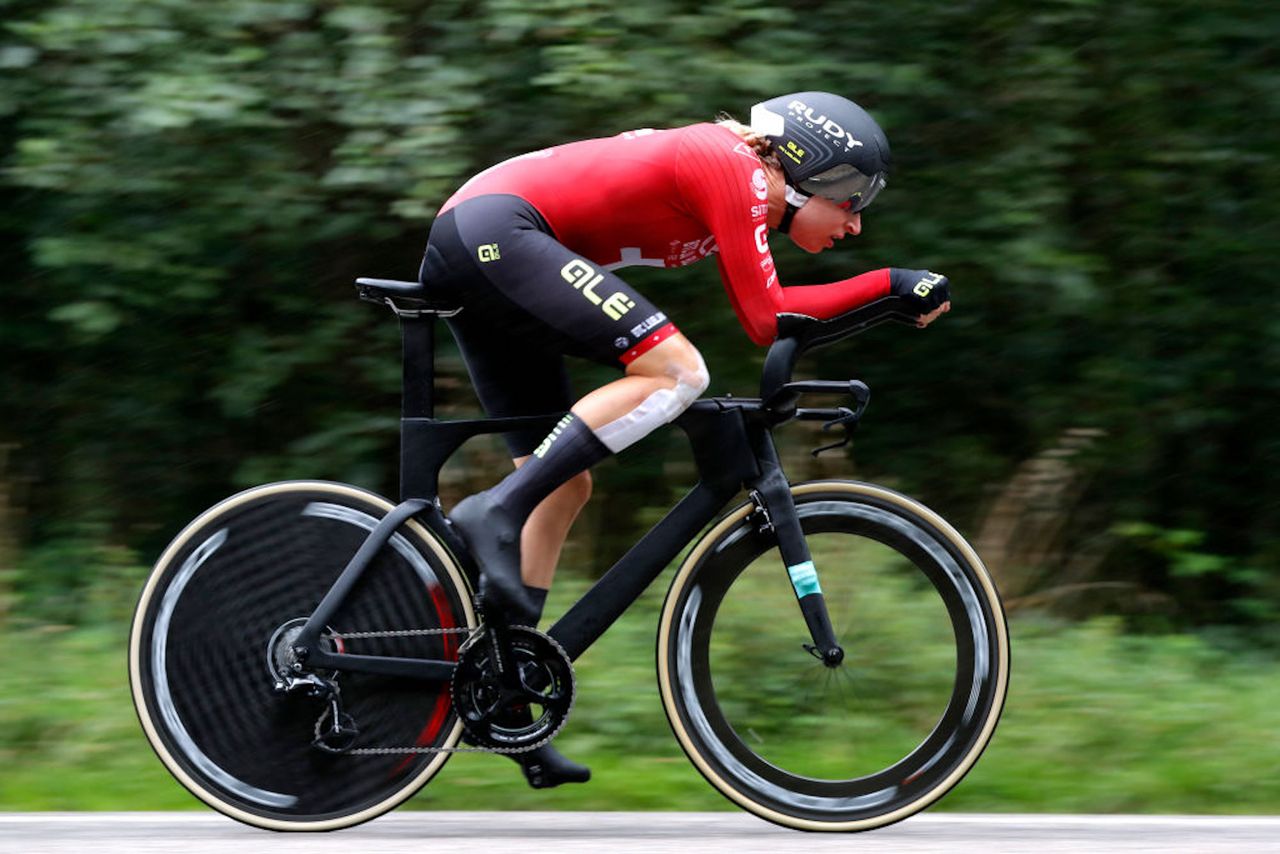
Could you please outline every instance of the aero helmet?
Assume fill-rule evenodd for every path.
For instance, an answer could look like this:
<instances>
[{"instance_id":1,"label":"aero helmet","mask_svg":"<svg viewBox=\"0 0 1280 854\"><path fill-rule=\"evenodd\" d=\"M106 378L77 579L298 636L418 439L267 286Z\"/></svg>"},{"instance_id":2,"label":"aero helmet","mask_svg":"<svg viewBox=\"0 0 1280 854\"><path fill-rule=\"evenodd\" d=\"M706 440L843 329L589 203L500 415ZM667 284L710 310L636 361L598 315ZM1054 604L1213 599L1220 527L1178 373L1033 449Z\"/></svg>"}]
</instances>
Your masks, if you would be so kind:
<instances>
[{"instance_id":1,"label":"aero helmet","mask_svg":"<svg viewBox=\"0 0 1280 854\"><path fill-rule=\"evenodd\" d=\"M845 98L825 92L802 92L780 96L752 106L750 126L772 142L790 187L802 194L821 196L839 204L850 203L849 209L856 212L866 208L885 185L891 162L888 140L876 121L862 108Z\"/></svg>"}]
</instances>

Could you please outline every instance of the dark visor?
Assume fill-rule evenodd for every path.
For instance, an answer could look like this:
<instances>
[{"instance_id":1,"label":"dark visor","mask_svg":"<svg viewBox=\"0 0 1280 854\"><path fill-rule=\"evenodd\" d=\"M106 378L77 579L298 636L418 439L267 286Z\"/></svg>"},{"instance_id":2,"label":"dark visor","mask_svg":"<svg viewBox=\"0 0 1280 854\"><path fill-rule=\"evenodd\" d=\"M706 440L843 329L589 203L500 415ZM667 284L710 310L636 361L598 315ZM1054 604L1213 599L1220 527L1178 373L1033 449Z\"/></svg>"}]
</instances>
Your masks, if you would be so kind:
<instances>
[{"instance_id":1,"label":"dark visor","mask_svg":"<svg viewBox=\"0 0 1280 854\"><path fill-rule=\"evenodd\" d=\"M886 183L886 176L882 172L868 177L849 164L841 164L801 182L798 188L807 193L824 197L838 204L850 203L849 210L854 213L868 207Z\"/></svg>"}]
</instances>

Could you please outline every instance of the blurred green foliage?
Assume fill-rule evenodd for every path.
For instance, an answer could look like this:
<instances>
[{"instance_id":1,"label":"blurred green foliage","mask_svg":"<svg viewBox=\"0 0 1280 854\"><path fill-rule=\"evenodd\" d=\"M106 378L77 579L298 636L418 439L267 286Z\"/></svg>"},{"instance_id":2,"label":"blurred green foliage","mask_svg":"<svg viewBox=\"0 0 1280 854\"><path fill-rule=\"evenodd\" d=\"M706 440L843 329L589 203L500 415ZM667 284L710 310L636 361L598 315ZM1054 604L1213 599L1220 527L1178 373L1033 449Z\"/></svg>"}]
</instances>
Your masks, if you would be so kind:
<instances>
[{"instance_id":1,"label":"blurred green foliage","mask_svg":"<svg viewBox=\"0 0 1280 854\"><path fill-rule=\"evenodd\" d=\"M932 809L1047 812L1274 813L1280 809L1280 748L1275 739L1280 665L1272 658L1211 643L1192 635L1125 635L1114 618L1069 624L1028 616L1011 621L1014 665L1006 709L991 746L963 781ZM124 672L126 628L120 623L72 630L29 627L0 632L0 644L25 651L0 670L0 807L7 810L206 809L165 771L146 743L131 706ZM564 753L593 767L590 784L532 791L508 758L464 754L453 757L433 781L403 808L440 809L701 810L736 809L702 778L680 749L663 714L654 673L653 642L664 590L654 587L577 663L578 697L570 721L556 742ZM571 578L553 591L547 615L555 617L584 591L585 581ZM759 625L777 620L774 605L756 612ZM873 748L883 734L876 731L866 739Z\"/></svg>"},{"instance_id":2,"label":"blurred green foliage","mask_svg":"<svg viewBox=\"0 0 1280 854\"><path fill-rule=\"evenodd\" d=\"M351 300L354 275L412 278L433 211L469 175L506 156L571 139L708 119L780 92L816 87L846 93L868 106L888 129L897 158L891 190L869 214L855 247L813 258L774 241L785 282L821 282L886 264L940 268L954 281L956 311L924 334L887 329L815 355L802 369L821 376L863 376L878 393L855 458L858 475L898 483L974 531L1020 466L1080 427L1099 437L1071 462L1079 488L1059 506L1028 578L1118 582L1157 595L1073 601L1072 611L1127 610L1159 627L1214 623L1274 626L1280 606L1280 441L1274 428L1280 371L1280 325L1270 307L1280 194L1280 79L1274 71L1280 8L1239 1L1108 4L1085 0L961 4L657 0L651 3L377 0L358 5L300 0L0 0L0 259L8 276L0 296L0 446L10 449L0 477L8 575L35 614L53 608L114 548L152 555L186 518L234 488L271 477L333 477L394 493L398 370L394 324ZM761 359L736 326L711 268L627 273L673 315L708 357L715 392L751 393ZM598 499L612 525L589 562L602 567L640 527L642 512L682 486L691 471L676 437L600 470ZM474 408L454 351L444 346L443 414ZM471 457L457 489L496 479L502 458L492 450ZM583 367L583 389L608 377ZM654 458L668 461L658 484Z\"/></svg>"}]
</instances>

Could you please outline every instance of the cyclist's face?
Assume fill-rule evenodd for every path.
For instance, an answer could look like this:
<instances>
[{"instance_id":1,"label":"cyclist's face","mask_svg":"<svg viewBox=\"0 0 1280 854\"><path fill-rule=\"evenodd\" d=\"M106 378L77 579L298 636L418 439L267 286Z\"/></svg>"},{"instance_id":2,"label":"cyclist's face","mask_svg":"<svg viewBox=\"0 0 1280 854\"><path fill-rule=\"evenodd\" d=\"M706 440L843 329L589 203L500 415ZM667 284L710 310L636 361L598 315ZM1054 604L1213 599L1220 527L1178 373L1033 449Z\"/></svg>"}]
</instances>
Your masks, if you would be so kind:
<instances>
[{"instance_id":1,"label":"cyclist's face","mask_svg":"<svg viewBox=\"0 0 1280 854\"><path fill-rule=\"evenodd\" d=\"M819 196L813 196L798 210L791 224L789 235L794 243L806 252L817 253L831 248L836 240L842 239L847 235L858 235L861 230L861 213L849 213L846 208Z\"/></svg>"}]
</instances>

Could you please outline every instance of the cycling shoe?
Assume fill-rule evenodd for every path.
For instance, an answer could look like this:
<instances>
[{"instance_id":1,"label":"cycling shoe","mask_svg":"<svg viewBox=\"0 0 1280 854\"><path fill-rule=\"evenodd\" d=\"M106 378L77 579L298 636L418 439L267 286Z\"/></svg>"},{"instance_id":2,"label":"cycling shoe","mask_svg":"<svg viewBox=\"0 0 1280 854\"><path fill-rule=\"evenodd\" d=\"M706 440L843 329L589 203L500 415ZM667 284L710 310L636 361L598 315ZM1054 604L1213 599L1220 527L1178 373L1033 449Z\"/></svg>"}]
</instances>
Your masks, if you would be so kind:
<instances>
[{"instance_id":1,"label":"cycling shoe","mask_svg":"<svg viewBox=\"0 0 1280 854\"><path fill-rule=\"evenodd\" d=\"M589 781L592 773L588 767L575 762L562 755L549 743L532 751L512 756L521 766L529 785L535 789L552 788L563 783L583 783Z\"/></svg>"},{"instance_id":2,"label":"cycling shoe","mask_svg":"<svg viewBox=\"0 0 1280 854\"><path fill-rule=\"evenodd\" d=\"M520 569L520 537L524 520L516 520L500 505L492 500L485 491L463 499L448 517L471 551L479 566L481 575L481 594L490 601L494 601L507 612L514 624L536 625L538 608L529 598L522 581Z\"/></svg>"},{"instance_id":3,"label":"cycling shoe","mask_svg":"<svg viewBox=\"0 0 1280 854\"><path fill-rule=\"evenodd\" d=\"M507 754L508 757L520 765L528 783L532 788L539 789L553 788L564 783L584 783L590 781L591 773L589 767L573 761L564 756L549 743L531 751L519 754ZM465 732L462 739L465 744L474 746L478 743Z\"/></svg>"}]
</instances>

